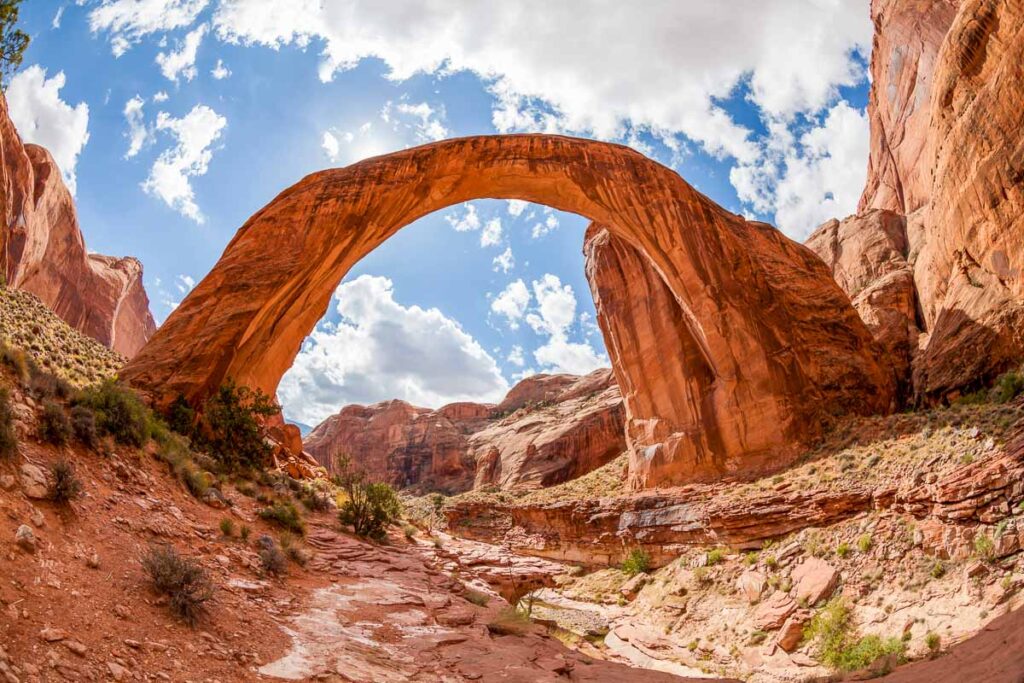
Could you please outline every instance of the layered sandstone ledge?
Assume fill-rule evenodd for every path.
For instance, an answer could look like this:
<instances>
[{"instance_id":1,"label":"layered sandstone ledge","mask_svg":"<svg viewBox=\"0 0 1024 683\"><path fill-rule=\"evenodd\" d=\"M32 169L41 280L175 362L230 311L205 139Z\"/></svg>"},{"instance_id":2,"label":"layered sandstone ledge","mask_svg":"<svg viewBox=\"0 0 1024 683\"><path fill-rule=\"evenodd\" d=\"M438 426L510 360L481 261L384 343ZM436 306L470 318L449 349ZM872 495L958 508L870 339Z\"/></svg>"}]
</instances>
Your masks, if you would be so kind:
<instances>
[{"instance_id":1,"label":"layered sandstone ledge","mask_svg":"<svg viewBox=\"0 0 1024 683\"><path fill-rule=\"evenodd\" d=\"M615 565L636 547L648 552L657 566L670 561L690 548L722 544L737 549L752 549L805 528L827 526L866 512L885 510L909 514L918 519L928 548L939 556L963 557L971 552L970 544L977 524L994 524L1010 516L1024 497L1024 437L1016 426L1024 415L1021 402L1014 405L951 409L928 415L905 415L853 423L839 430L833 438L849 445L809 455L806 463L776 477L742 485L711 484L601 497L598 490L587 496L583 480L576 482L575 498L560 499L555 489L529 502L517 503L514 498L470 494L450 500L444 511L451 533L471 539L505 545L517 552L593 566ZM854 430L887 434L881 438L853 437ZM1012 543L1024 543L1024 529L1019 540L1015 535Z\"/></svg>"}]
</instances>

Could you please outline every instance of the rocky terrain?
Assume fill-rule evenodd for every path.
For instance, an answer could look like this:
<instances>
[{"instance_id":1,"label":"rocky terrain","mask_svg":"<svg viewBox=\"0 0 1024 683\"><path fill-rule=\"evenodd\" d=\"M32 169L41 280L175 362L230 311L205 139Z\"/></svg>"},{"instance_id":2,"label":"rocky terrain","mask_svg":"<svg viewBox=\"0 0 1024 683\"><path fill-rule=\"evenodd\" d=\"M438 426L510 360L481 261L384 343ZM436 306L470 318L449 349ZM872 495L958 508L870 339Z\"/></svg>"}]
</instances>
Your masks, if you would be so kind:
<instances>
[{"instance_id":1,"label":"rocky terrain","mask_svg":"<svg viewBox=\"0 0 1024 683\"><path fill-rule=\"evenodd\" d=\"M550 135L486 136L442 141L310 175L274 199L242 227L220 261L154 335L138 262L87 254L70 197L45 149L23 144L0 108L2 255L6 285L0 297L0 679L13 683L59 680L592 681L744 680L753 683L842 680L1019 682L1024 672L1024 290L1020 273L1024 208L1024 2L1017 0L872 0L871 153L867 183L856 215L826 222L803 245L715 205L671 171L623 146ZM303 438L271 405L251 423L228 405L231 433L265 458L228 467L208 421L229 379L270 395L351 266L408 222L433 210L483 196L525 199L588 216L586 270L613 368L586 376L538 375L519 382L497 406L461 403L428 410L397 401L346 407ZM344 513L373 492L392 525L360 538ZM337 456L347 456L375 488L354 489ZM176 571L190 590L167 587Z\"/></svg>"},{"instance_id":2,"label":"rocky terrain","mask_svg":"<svg viewBox=\"0 0 1024 683\"><path fill-rule=\"evenodd\" d=\"M474 488L529 489L554 485L574 478L601 466L625 451L623 403L609 371L602 369L584 377L565 375L536 375L519 382L499 405L456 403L434 410L418 408L397 400L369 406L348 406L316 427L305 439L303 447L330 471L338 455L351 455L372 477L399 487L452 493Z\"/></svg>"},{"instance_id":3,"label":"rocky terrain","mask_svg":"<svg viewBox=\"0 0 1024 683\"><path fill-rule=\"evenodd\" d=\"M73 200L50 153L40 146L23 144L8 115L6 99L0 97L0 144L4 161L0 169L0 213L5 229L0 232L0 277L11 288L32 293L72 327L126 357L132 357L154 333L156 326L149 309L149 300L142 283L142 264L135 258L116 258L88 252L80 229Z\"/></svg>"}]
</instances>

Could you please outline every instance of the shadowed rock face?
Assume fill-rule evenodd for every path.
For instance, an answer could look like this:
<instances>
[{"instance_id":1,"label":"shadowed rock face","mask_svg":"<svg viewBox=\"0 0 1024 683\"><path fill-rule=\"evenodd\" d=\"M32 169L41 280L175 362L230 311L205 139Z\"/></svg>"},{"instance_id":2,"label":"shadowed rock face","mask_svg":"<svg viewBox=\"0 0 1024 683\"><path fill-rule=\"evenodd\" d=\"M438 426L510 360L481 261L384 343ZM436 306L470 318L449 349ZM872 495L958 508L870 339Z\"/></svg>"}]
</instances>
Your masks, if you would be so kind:
<instances>
[{"instance_id":1,"label":"shadowed rock face","mask_svg":"<svg viewBox=\"0 0 1024 683\"><path fill-rule=\"evenodd\" d=\"M346 455L371 478L397 486L454 492L492 486L504 489L529 489L557 484L582 475L607 463L625 450L623 404L609 370L599 370L583 377L567 375L535 375L515 385L501 404L454 403L438 409L418 408L398 399L367 406L349 405L317 426L305 440L303 448L330 470L337 455Z\"/></svg>"},{"instance_id":2,"label":"shadowed rock face","mask_svg":"<svg viewBox=\"0 0 1024 683\"><path fill-rule=\"evenodd\" d=\"M648 486L687 480L695 473L712 470L743 474L750 460L783 464L793 456L796 444L818 432L825 408L880 412L892 406L893 378L875 361L871 336L818 257L768 226L749 222L716 206L669 169L628 148L594 141L543 135L473 137L440 142L313 174L280 194L241 228L212 272L193 291L122 374L165 405L180 393L193 401L201 400L226 378L273 393L304 339L324 314L336 285L356 262L405 225L431 212L475 198L517 198L588 216L644 255L691 322L691 338L713 376L708 397L692 397L691 406L722 405L745 417L745 433L721 436L685 433L668 443L637 443L661 463L655 475L634 480ZM687 416L635 415L630 417L686 424ZM680 355L679 347L657 347L662 356ZM615 364L642 363L642 359L622 357ZM704 444L721 442L721 450L709 451ZM718 422L700 420L712 429Z\"/></svg>"},{"instance_id":3,"label":"shadowed rock face","mask_svg":"<svg viewBox=\"0 0 1024 683\"><path fill-rule=\"evenodd\" d=\"M142 282L142 264L134 258L118 258L88 253L78 224L73 201L50 154L40 146L23 144L7 114L6 101L0 96L0 144L3 154L0 188L0 208L4 229L0 231L0 270L9 286L32 293L74 328L128 357L132 356L145 344L156 328Z\"/></svg>"},{"instance_id":4,"label":"shadowed rock face","mask_svg":"<svg viewBox=\"0 0 1024 683\"><path fill-rule=\"evenodd\" d=\"M1024 353L1024 162L1024 109L1021 105L1024 76L1024 3L1020 0L873 0L872 15L876 28L871 68L873 82L869 105L872 144L868 178L859 209L859 219L873 209L888 210L905 218L906 264L910 267L920 340L913 345L912 384L917 400L928 402L947 400L986 382L1018 361ZM904 306L907 277L902 271L877 286L888 310ZM871 256L854 245L841 256L848 264L868 262ZM892 331L895 324L876 324L864 317L870 328ZM863 316L867 308L856 305Z\"/></svg>"}]
</instances>

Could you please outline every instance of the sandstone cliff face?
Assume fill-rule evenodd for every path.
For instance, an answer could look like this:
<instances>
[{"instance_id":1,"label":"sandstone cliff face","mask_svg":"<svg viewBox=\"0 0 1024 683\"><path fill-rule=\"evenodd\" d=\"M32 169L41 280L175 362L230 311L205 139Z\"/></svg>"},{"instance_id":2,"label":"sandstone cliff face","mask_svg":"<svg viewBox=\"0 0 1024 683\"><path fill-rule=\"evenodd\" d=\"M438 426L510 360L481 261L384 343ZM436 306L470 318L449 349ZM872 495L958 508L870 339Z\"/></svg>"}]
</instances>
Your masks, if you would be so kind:
<instances>
[{"instance_id":1,"label":"sandstone cliff face","mask_svg":"<svg viewBox=\"0 0 1024 683\"><path fill-rule=\"evenodd\" d=\"M316 427L304 441L304 448L325 466L331 469L335 455L349 455L356 466L366 471L371 479L386 481L396 486L453 492L485 487L508 489L534 488L567 481L599 467L624 451L622 402L608 370L602 370L580 378L568 375L537 375L519 382L499 406L469 403L451 404L436 410L415 407L403 401L393 400L369 406L348 406Z\"/></svg>"},{"instance_id":2,"label":"sandstone cliff face","mask_svg":"<svg viewBox=\"0 0 1024 683\"><path fill-rule=\"evenodd\" d=\"M0 268L9 286L33 293L71 326L130 358L142 347L156 329L142 281L142 265L134 258L116 258L88 253L78 224L73 201L50 154L43 148L33 145L23 145L7 114L6 101L0 98L0 129L3 175L0 185L0 214L4 222L0 234Z\"/></svg>"},{"instance_id":3,"label":"sandstone cliff face","mask_svg":"<svg viewBox=\"0 0 1024 683\"><path fill-rule=\"evenodd\" d=\"M1019 0L927 0L919 2L875 0L871 7L876 29L871 67L873 82L869 106L872 146L868 180L861 200L859 220L874 208L892 211L904 218L905 260L911 271L919 340L912 348L912 375L906 378L919 402L948 400L989 380L1018 361L1024 353L1024 183L1024 106L1024 4ZM876 282L882 307L890 312L905 305L907 274L902 267L882 275L888 283ZM870 263L869 238L863 245L852 244L834 264ZM877 306L857 305L870 328ZM874 324L890 336L897 322Z\"/></svg>"}]
</instances>

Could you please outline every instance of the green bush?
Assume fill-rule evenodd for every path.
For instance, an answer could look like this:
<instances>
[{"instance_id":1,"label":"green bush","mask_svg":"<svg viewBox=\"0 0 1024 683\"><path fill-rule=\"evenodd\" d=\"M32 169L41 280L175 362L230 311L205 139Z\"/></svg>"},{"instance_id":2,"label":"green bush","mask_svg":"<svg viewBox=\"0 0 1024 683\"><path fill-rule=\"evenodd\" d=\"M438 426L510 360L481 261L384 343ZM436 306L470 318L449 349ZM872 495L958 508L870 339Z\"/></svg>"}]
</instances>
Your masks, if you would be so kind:
<instances>
[{"instance_id":1,"label":"green bush","mask_svg":"<svg viewBox=\"0 0 1024 683\"><path fill-rule=\"evenodd\" d=\"M305 525L303 520L301 514L292 502L288 501L279 501L271 506L261 509L258 515L264 519L273 522L284 529L303 535L305 534Z\"/></svg>"},{"instance_id":2,"label":"green bush","mask_svg":"<svg viewBox=\"0 0 1024 683\"><path fill-rule=\"evenodd\" d=\"M73 465L64 459L60 459L51 465L50 470L51 475L48 492L48 498L52 501L59 504L67 504L79 496L82 490L82 485L76 474Z\"/></svg>"},{"instance_id":3,"label":"green bush","mask_svg":"<svg viewBox=\"0 0 1024 683\"><path fill-rule=\"evenodd\" d=\"M38 426L38 432L41 439L55 445L63 445L68 441L72 433L72 427L64 407L55 401L47 400L43 404Z\"/></svg>"},{"instance_id":4,"label":"green bush","mask_svg":"<svg viewBox=\"0 0 1024 683\"><path fill-rule=\"evenodd\" d=\"M235 530L235 526L234 522L231 518L225 517L220 520L219 527L223 536L228 537L233 537Z\"/></svg>"},{"instance_id":5,"label":"green bush","mask_svg":"<svg viewBox=\"0 0 1024 683\"><path fill-rule=\"evenodd\" d=\"M385 483L365 483L365 473L353 469L348 458L343 456L337 460L335 466L336 482L345 492L347 497L339 511L340 524L352 526L355 535L379 539L385 536L387 528L400 517L402 509L400 500L392 487Z\"/></svg>"},{"instance_id":6,"label":"green bush","mask_svg":"<svg viewBox=\"0 0 1024 683\"><path fill-rule=\"evenodd\" d=\"M727 551L723 548L715 548L707 553L707 566L714 566L718 564L726 557Z\"/></svg>"},{"instance_id":7,"label":"green bush","mask_svg":"<svg viewBox=\"0 0 1024 683\"><path fill-rule=\"evenodd\" d=\"M937 560L932 566L930 570L930 576L935 579L939 579L943 577L946 573L946 569L944 564L941 560Z\"/></svg>"},{"instance_id":8,"label":"green bush","mask_svg":"<svg viewBox=\"0 0 1024 683\"><path fill-rule=\"evenodd\" d=\"M6 387L0 387L0 459L7 459L16 454L18 441L14 423L14 414L9 391Z\"/></svg>"},{"instance_id":9,"label":"green bush","mask_svg":"<svg viewBox=\"0 0 1024 683\"><path fill-rule=\"evenodd\" d=\"M169 603L173 612L190 626L194 626L205 610L206 604L213 596L213 586L208 574L196 561L181 556L170 546L151 546L141 559L142 566L156 590L169 598Z\"/></svg>"},{"instance_id":10,"label":"green bush","mask_svg":"<svg viewBox=\"0 0 1024 683\"><path fill-rule=\"evenodd\" d=\"M837 546L836 551L836 555L841 558L844 558L848 556L851 550L849 544L844 541Z\"/></svg>"},{"instance_id":11,"label":"green bush","mask_svg":"<svg viewBox=\"0 0 1024 683\"><path fill-rule=\"evenodd\" d=\"M627 556L622 563L621 570L629 576L634 576L648 571L650 567L650 556L646 551L640 548L634 548Z\"/></svg>"},{"instance_id":12,"label":"green bush","mask_svg":"<svg viewBox=\"0 0 1024 683\"><path fill-rule=\"evenodd\" d=\"M76 437L84 444L91 447L97 443L98 439L98 429L96 423L95 413L88 406L82 405L74 405L71 411L71 423Z\"/></svg>"},{"instance_id":13,"label":"green bush","mask_svg":"<svg viewBox=\"0 0 1024 683\"><path fill-rule=\"evenodd\" d=\"M987 534L979 531L975 534L973 542L975 553L979 559L990 562L996 560L996 553L995 544L992 538Z\"/></svg>"},{"instance_id":14,"label":"green bush","mask_svg":"<svg viewBox=\"0 0 1024 683\"><path fill-rule=\"evenodd\" d=\"M146 444L152 435L154 418L151 412L137 395L129 388L112 380L107 380L82 391L74 400L74 404L85 406L92 410L99 430L111 436L119 443L131 446L140 447Z\"/></svg>"},{"instance_id":15,"label":"green bush","mask_svg":"<svg viewBox=\"0 0 1024 683\"><path fill-rule=\"evenodd\" d=\"M936 632L928 632L925 637L925 643L931 653L935 653L941 648L941 637Z\"/></svg>"},{"instance_id":16,"label":"green bush","mask_svg":"<svg viewBox=\"0 0 1024 683\"><path fill-rule=\"evenodd\" d=\"M859 637L853 627L852 614L846 602L841 598L835 598L815 615L804 631L804 639L814 642L819 660L831 668L845 672L861 670L879 664L884 669L894 662L902 661L905 651L906 644L899 638L882 638L876 635L870 635Z\"/></svg>"},{"instance_id":17,"label":"green bush","mask_svg":"<svg viewBox=\"0 0 1024 683\"><path fill-rule=\"evenodd\" d=\"M192 436L194 432L196 417L195 411L188 402L183 395L179 395L175 400L168 408L166 414L167 425L174 431L184 436Z\"/></svg>"},{"instance_id":18,"label":"green bush","mask_svg":"<svg viewBox=\"0 0 1024 683\"><path fill-rule=\"evenodd\" d=\"M866 533L860 536L857 541L857 547L861 553L866 553L870 551L872 547L873 543L872 536Z\"/></svg>"},{"instance_id":19,"label":"green bush","mask_svg":"<svg viewBox=\"0 0 1024 683\"><path fill-rule=\"evenodd\" d=\"M269 396L260 391L238 386L232 381L227 381L203 405L201 424L196 437L215 457L231 469L242 468L262 467L270 456L270 448L266 442L261 420L277 414L279 409Z\"/></svg>"},{"instance_id":20,"label":"green bush","mask_svg":"<svg viewBox=\"0 0 1024 683\"><path fill-rule=\"evenodd\" d=\"M1020 372L1013 371L1002 374L996 381L992 391L993 397L997 403L1005 403L1014 399L1024 391L1024 375Z\"/></svg>"}]
</instances>

